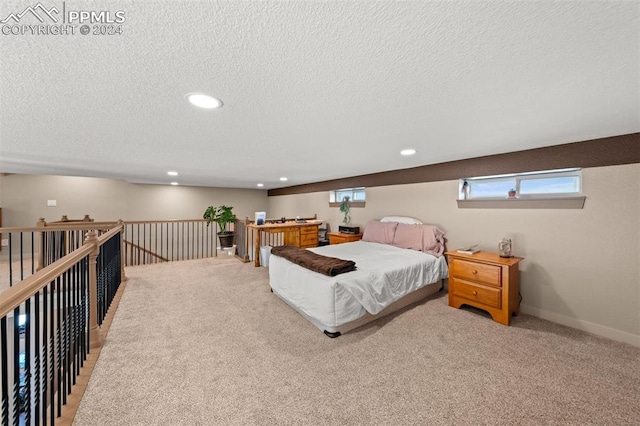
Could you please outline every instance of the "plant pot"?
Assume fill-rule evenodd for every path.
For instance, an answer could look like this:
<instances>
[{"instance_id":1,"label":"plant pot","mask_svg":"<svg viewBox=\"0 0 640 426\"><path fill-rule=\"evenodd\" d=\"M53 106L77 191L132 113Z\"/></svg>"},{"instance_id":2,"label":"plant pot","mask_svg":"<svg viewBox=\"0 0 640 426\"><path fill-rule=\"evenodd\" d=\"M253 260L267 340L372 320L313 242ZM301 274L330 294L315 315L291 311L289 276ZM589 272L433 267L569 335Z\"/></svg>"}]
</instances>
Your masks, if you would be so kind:
<instances>
[{"instance_id":1,"label":"plant pot","mask_svg":"<svg viewBox=\"0 0 640 426\"><path fill-rule=\"evenodd\" d=\"M231 247L233 246L234 238L234 232L228 231L227 232L223 232L218 234L218 237L220 241L220 244L221 248Z\"/></svg>"}]
</instances>

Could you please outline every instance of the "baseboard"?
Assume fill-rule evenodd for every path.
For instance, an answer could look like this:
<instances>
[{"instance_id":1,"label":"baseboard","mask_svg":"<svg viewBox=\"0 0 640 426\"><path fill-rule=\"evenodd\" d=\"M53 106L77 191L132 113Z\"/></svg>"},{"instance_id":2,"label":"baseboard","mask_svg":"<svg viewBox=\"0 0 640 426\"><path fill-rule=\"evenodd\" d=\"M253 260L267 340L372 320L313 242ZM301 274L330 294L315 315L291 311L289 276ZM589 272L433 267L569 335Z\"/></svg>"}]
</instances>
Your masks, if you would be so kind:
<instances>
[{"instance_id":1,"label":"baseboard","mask_svg":"<svg viewBox=\"0 0 640 426\"><path fill-rule=\"evenodd\" d=\"M640 335L635 334L619 330L587 321L581 320L527 305L521 303L520 310L522 313L538 317L550 321L603 337L630 344L640 348Z\"/></svg>"}]
</instances>

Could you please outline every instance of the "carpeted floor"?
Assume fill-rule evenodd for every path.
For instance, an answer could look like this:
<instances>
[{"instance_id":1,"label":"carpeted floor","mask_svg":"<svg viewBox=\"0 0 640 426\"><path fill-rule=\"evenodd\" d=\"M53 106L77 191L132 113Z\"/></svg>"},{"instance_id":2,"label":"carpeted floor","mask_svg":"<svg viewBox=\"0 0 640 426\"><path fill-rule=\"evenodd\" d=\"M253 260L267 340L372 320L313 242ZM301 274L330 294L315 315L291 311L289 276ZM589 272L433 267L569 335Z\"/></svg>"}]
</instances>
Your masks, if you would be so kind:
<instances>
[{"instance_id":1,"label":"carpeted floor","mask_svg":"<svg viewBox=\"0 0 640 426\"><path fill-rule=\"evenodd\" d=\"M449 308L444 294L336 339L330 339L269 291L268 270L227 258L218 258L127 268L128 284L76 417L74 425L507 425L635 425L640 423L640 348L600 338L522 314L509 327L501 326L475 310Z\"/></svg>"}]
</instances>

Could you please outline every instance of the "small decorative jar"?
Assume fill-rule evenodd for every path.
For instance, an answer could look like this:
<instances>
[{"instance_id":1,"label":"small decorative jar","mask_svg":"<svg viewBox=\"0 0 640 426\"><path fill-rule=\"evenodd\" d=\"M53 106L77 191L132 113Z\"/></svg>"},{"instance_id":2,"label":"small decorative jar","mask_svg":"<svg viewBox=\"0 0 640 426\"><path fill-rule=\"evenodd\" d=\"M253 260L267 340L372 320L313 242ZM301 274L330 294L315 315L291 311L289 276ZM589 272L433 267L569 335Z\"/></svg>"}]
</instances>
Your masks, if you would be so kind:
<instances>
[{"instance_id":1,"label":"small decorative jar","mask_svg":"<svg viewBox=\"0 0 640 426\"><path fill-rule=\"evenodd\" d=\"M499 256L504 258L508 258L512 257L512 243L511 239L504 237L498 244Z\"/></svg>"}]
</instances>

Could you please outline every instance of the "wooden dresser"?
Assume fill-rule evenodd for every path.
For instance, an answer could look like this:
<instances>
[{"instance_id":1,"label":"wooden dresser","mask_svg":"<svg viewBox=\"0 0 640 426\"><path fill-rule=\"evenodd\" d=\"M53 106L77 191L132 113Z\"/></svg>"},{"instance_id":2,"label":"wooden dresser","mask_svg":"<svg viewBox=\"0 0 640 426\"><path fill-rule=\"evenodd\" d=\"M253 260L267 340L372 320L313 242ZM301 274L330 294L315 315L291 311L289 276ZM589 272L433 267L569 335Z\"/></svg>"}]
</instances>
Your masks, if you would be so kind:
<instances>
[{"instance_id":1,"label":"wooden dresser","mask_svg":"<svg viewBox=\"0 0 640 426\"><path fill-rule=\"evenodd\" d=\"M299 238L298 247L303 248L310 248L318 246L318 231L319 225L311 225L303 226L299 228Z\"/></svg>"},{"instance_id":2,"label":"wooden dresser","mask_svg":"<svg viewBox=\"0 0 640 426\"><path fill-rule=\"evenodd\" d=\"M262 233L273 234L282 234L282 245L292 245L301 248L310 248L318 246L318 230L321 222L306 223L308 222L286 222L284 223L270 223L262 225L249 224L248 228L256 231L254 234L255 238L254 243L254 262L255 266L260 266L259 255L259 250L261 245Z\"/></svg>"},{"instance_id":3,"label":"wooden dresser","mask_svg":"<svg viewBox=\"0 0 640 426\"><path fill-rule=\"evenodd\" d=\"M524 259L520 257L502 258L497 253L481 252L471 255L450 251L445 253L448 259L449 271L449 306L459 308L464 304L487 311L495 321L504 325L509 325L511 316L519 314L519 262Z\"/></svg>"},{"instance_id":4,"label":"wooden dresser","mask_svg":"<svg viewBox=\"0 0 640 426\"><path fill-rule=\"evenodd\" d=\"M359 241L362 237L362 233L354 234L339 233L331 232L327 234L329 238L330 245L341 244L343 243Z\"/></svg>"}]
</instances>

